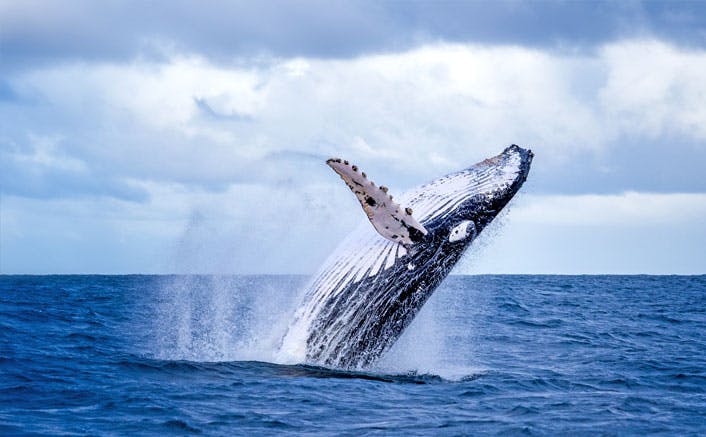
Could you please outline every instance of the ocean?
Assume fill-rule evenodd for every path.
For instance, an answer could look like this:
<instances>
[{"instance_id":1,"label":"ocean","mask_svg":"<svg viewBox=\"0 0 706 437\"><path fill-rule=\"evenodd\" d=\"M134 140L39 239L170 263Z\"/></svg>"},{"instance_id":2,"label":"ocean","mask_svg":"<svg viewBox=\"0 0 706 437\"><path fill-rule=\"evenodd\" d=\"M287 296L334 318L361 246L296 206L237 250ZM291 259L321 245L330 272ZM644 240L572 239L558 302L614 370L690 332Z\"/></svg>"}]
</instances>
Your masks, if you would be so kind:
<instances>
[{"instance_id":1,"label":"ocean","mask_svg":"<svg viewBox=\"0 0 706 437\"><path fill-rule=\"evenodd\" d=\"M706 276L536 276L510 275L450 276L437 290L402 337L374 368L358 371L330 369L304 363L290 363L278 356L278 342L286 329L308 278L301 276L0 276L0 435L144 435L189 434L224 435L323 434L445 435L526 434L628 435L633 434L706 435Z\"/></svg>"}]
</instances>

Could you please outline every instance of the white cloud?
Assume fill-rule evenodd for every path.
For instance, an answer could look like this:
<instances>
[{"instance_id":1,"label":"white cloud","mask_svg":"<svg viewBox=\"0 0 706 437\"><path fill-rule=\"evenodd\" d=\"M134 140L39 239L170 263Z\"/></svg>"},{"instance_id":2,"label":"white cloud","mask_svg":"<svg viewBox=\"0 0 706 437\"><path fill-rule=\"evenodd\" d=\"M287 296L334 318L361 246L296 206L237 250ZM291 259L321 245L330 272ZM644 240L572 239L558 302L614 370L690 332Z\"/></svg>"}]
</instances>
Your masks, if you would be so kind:
<instances>
[{"instance_id":1,"label":"white cloud","mask_svg":"<svg viewBox=\"0 0 706 437\"><path fill-rule=\"evenodd\" d=\"M532 146L537 156L527 189L542 169L571 165L580 168L586 155L611 155L622 147L621 139L675 136L691 144L706 138L706 51L688 51L650 40L613 43L588 56L515 47L438 44L404 52L342 60L276 59L232 67L214 64L197 56L178 55L162 63L138 60L130 64L83 63L54 65L8 78L10 85L30 102L0 105L0 117L7 121L0 132L0 146L9 158L2 165L17 164L13 174L31 171L33 183L44 169L60 170L48 184L36 183L37 190L49 189L76 174L84 175L56 196L91 185L100 186L87 194L128 198L144 199L129 189L150 193L150 201L141 204L101 198L53 202L3 199L3 239L17 249L32 230L51 220L55 234L68 227L80 212L93 233L76 232L76 237L118 242L140 237L152 254L192 237L210 242L195 252L206 254L184 262L202 268L215 258L226 259L216 270L257 271L262 259L275 271L312 271L336 239L322 240L321 235L340 236L361 213L318 158L335 154L355 161L377 181L398 191L494 154L513 141ZM706 212L703 194L652 194L632 192L618 195L526 196L510 215L524 228L551 238L553 227L588 227L625 229L635 223L677 231L681 227L692 227ZM48 234L36 244L64 244ZM103 258L107 267L113 257L130 257L119 251ZM686 254L698 243L684 240ZM562 193L564 187L556 186L544 191ZM109 178L111 183L99 185L100 178ZM492 272L494 263L482 267Z\"/></svg>"},{"instance_id":2,"label":"white cloud","mask_svg":"<svg viewBox=\"0 0 706 437\"><path fill-rule=\"evenodd\" d=\"M521 205L513 210L513 219L527 223L545 225L583 226L587 225L604 226L610 225L632 227L636 226L694 224L706 219L706 193L677 193L663 194L628 192L615 195L553 195L543 196L529 195L522 197Z\"/></svg>"},{"instance_id":3,"label":"white cloud","mask_svg":"<svg viewBox=\"0 0 706 437\"><path fill-rule=\"evenodd\" d=\"M526 194L514 200L510 208L483 233L457 268L454 273L636 274L705 274L706 268L706 228L703 224L706 213L706 193L653 194L632 192L619 195L540 196Z\"/></svg>"},{"instance_id":4,"label":"white cloud","mask_svg":"<svg viewBox=\"0 0 706 437\"><path fill-rule=\"evenodd\" d=\"M459 45L433 45L401 53L367 56L347 60L275 59L248 68L218 66L196 56L175 56L165 64L139 61L129 64L64 64L28 73L12 81L21 90L41 96L40 108L64 123L47 126L29 124L24 127L37 134L65 137L65 153L75 154L77 159L101 163L119 176L188 182L227 183L241 179L265 182L271 171L254 171L271 152L286 150L323 155L342 155L409 181L426 179L496 153L505 145L516 142L532 146L545 164L565 162L583 152L607 154L612 147L621 147L617 139L674 135L691 140L702 140L706 134L706 52L681 50L649 39L610 44L591 56L549 52L518 47ZM40 109L24 107L29 112Z\"/></svg>"},{"instance_id":5,"label":"white cloud","mask_svg":"<svg viewBox=\"0 0 706 437\"><path fill-rule=\"evenodd\" d=\"M43 137L38 137L34 135L29 135L29 150L16 150L7 154L6 159L13 159L17 160L17 164L23 166L35 166L73 172L84 172L86 169L86 163L80 160L68 156L64 156L61 152L57 151L57 144L61 138Z\"/></svg>"},{"instance_id":6,"label":"white cloud","mask_svg":"<svg viewBox=\"0 0 706 437\"><path fill-rule=\"evenodd\" d=\"M88 201L76 199L52 201L5 197L1 211L3 272L23 271L21 265L33 265L37 272L109 272L312 273L345 235L364 219L359 207L343 186L337 183L291 188L254 185L236 185L221 193L196 190L184 186L134 182L150 193L151 202L143 204L107 199ZM630 192L618 195L547 196L527 194L519 196L510 207L480 238L467 258L456 268L455 273L702 273L706 270L706 228L702 225L706 212L706 193L655 194Z\"/></svg>"},{"instance_id":7,"label":"white cloud","mask_svg":"<svg viewBox=\"0 0 706 437\"><path fill-rule=\"evenodd\" d=\"M346 187L341 183L295 187L248 184L233 185L223 192L215 192L174 184L132 181L134 187L150 192L150 200L144 204L107 198L81 199L32 199L14 196L3 196L0 211L0 259L2 272L59 273L127 273L131 272L184 273L305 273L313 271L342 238L364 217L354 197L349 195Z\"/></svg>"},{"instance_id":8,"label":"white cloud","mask_svg":"<svg viewBox=\"0 0 706 437\"><path fill-rule=\"evenodd\" d=\"M605 112L605 117L612 120L621 134L631 136L641 135L654 136L679 133L701 140L706 139L706 53L702 50L680 50L659 41L633 41L605 47L601 53L601 58L607 67L607 82L600 92L600 99Z\"/></svg>"}]
</instances>

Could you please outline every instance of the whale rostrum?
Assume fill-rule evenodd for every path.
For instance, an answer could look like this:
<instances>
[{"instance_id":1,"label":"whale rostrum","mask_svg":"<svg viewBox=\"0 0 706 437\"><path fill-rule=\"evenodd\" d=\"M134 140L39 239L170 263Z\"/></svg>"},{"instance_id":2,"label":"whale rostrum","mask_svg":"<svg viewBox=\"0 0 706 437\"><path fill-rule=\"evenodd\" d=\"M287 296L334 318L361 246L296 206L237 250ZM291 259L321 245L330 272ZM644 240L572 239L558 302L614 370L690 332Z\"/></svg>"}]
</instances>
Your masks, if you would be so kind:
<instances>
[{"instance_id":1,"label":"whale rostrum","mask_svg":"<svg viewBox=\"0 0 706 437\"><path fill-rule=\"evenodd\" d=\"M356 196L376 231L383 237L393 242L401 244L406 247L410 247L414 243L419 241L429 232L412 216L413 210L409 207L403 208L393 200L392 195L388 194L388 188L384 186L377 186L367 179L367 175L363 172L358 172L358 167L338 158L333 158L325 161L344 181Z\"/></svg>"},{"instance_id":2,"label":"whale rostrum","mask_svg":"<svg viewBox=\"0 0 706 437\"><path fill-rule=\"evenodd\" d=\"M518 191L527 178L533 156L530 150L512 145L496 156L408 191L399 197L399 204L393 201L385 187L377 187L355 166L346 161L335 159L326 161L343 179L359 200L370 222L366 220L343 241L309 282L301 303L280 344L282 359L342 368L357 369L369 367L392 346L481 231L492 221Z\"/></svg>"}]
</instances>

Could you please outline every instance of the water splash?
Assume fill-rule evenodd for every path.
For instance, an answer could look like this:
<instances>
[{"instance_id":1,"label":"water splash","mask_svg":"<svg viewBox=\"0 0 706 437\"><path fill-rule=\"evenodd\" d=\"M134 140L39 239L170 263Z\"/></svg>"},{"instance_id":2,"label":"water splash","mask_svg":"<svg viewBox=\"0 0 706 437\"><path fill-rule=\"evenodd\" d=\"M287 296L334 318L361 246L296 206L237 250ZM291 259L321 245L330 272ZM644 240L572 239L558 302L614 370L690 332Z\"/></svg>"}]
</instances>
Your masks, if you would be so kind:
<instances>
[{"instance_id":1,"label":"water splash","mask_svg":"<svg viewBox=\"0 0 706 437\"><path fill-rule=\"evenodd\" d=\"M297 277L270 277L265 281L259 276L186 275L169 277L161 287L153 324L153 341L152 354L155 358L173 360L184 360L204 362L253 360L275 362L278 344L289 322L295 304L297 284L301 279Z\"/></svg>"},{"instance_id":2,"label":"water splash","mask_svg":"<svg viewBox=\"0 0 706 437\"><path fill-rule=\"evenodd\" d=\"M461 345L456 339L468 336L468 332L456 332L459 326L464 326L469 323L456 323L459 318L467 318L462 309L467 305L468 296L454 294L463 291L453 288L454 278L451 279L441 286L422 308L411 324L393 346L372 369L378 372L388 374L436 375L448 381L461 381L488 371L475 360L474 345L465 341Z\"/></svg>"},{"instance_id":3,"label":"water splash","mask_svg":"<svg viewBox=\"0 0 706 437\"><path fill-rule=\"evenodd\" d=\"M280 364L300 364L305 362L304 358L280 349L283 337L293 318L308 280L303 276L255 275L251 276L200 275L178 275L164 278L157 292L158 296L152 313L150 342L147 357L165 360L183 360L197 362L259 361ZM469 303L456 304L454 299L455 287L442 287L427 303L410 326L387 354L369 371L380 375L426 375L439 376L445 380L460 380L482 372L478 367L471 367L473 352L466 343L461 351L455 342L454 319L463 316L461 308ZM302 348L307 338L304 334L300 339Z\"/></svg>"}]
</instances>

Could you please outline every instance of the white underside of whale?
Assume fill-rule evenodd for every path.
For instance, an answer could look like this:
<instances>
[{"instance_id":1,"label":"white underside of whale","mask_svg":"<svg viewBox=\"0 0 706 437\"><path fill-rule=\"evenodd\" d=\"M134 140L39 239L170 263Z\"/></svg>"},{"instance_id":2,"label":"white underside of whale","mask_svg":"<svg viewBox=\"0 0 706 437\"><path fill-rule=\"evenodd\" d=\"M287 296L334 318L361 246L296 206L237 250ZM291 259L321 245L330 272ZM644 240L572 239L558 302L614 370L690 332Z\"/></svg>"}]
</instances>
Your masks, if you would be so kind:
<instances>
[{"instance_id":1,"label":"white underside of whale","mask_svg":"<svg viewBox=\"0 0 706 437\"><path fill-rule=\"evenodd\" d=\"M316 318L324 303L335 298L352 283L356 283L367 277L372 277L375 282L380 273L390 268L398 262L405 262L404 257L408 252L402 245L384 238L365 220L341 242L308 284L306 295L281 343L279 358L284 362L297 363L306 361L306 343L311 325ZM501 166L497 160L500 156L485 161L465 170L448 175L408 191L399 197L399 203L413 208L416 219L423 225L431 220L449 213L460 204L471 197L479 194L486 195L512 183L520 174L521 157L518 152L505 156ZM333 346L341 339L331 337L328 342ZM347 320L348 315L345 308L340 320ZM414 265L409 264L408 269L414 269Z\"/></svg>"}]
</instances>

